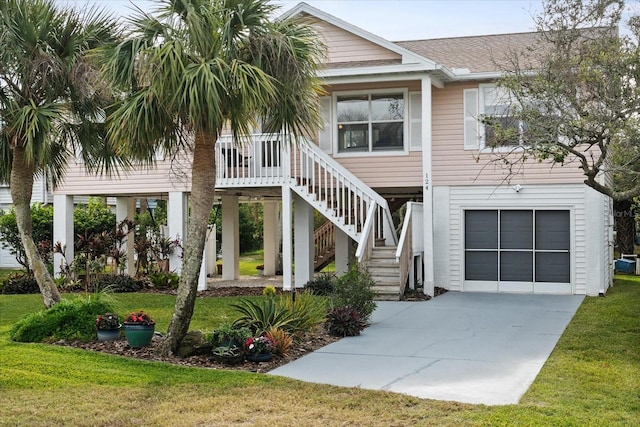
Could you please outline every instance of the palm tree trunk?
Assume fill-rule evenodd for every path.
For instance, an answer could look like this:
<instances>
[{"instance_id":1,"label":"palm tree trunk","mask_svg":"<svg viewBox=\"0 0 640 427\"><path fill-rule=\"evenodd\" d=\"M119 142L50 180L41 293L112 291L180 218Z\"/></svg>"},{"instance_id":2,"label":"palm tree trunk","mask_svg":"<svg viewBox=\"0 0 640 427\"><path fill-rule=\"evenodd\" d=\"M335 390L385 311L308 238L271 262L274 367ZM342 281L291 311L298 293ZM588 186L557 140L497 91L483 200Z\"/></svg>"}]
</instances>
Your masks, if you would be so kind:
<instances>
[{"instance_id":1,"label":"palm tree trunk","mask_svg":"<svg viewBox=\"0 0 640 427\"><path fill-rule=\"evenodd\" d=\"M197 291L198 281L203 255L209 218L214 200L215 178L216 169L214 149L217 135L200 131L195 134L195 146L193 154L191 195L190 200L190 214L183 256L183 266L179 285L177 293L175 309L165 338L157 350L159 354L164 355L175 353L181 341L187 333L193 313Z\"/></svg>"},{"instance_id":2,"label":"palm tree trunk","mask_svg":"<svg viewBox=\"0 0 640 427\"><path fill-rule=\"evenodd\" d=\"M30 268L33 272L40 289L45 307L49 308L61 301L61 296L46 267L38 251L32 235L32 222L30 206L34 177L34 167L25 161L24 147L16 147L13 151L12 167L10 177L10 190L15 210L18 229Z\"/></svg>"}]
</instances>

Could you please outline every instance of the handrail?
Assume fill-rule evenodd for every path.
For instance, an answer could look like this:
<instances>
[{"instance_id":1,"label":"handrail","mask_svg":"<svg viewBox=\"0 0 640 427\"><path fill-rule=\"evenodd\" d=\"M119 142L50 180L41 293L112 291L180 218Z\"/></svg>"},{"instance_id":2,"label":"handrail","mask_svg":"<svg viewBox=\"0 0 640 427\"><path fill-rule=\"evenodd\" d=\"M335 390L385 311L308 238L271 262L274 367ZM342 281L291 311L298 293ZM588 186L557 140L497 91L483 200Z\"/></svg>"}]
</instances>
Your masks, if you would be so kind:
<instances>
[{"instance_id":1,"label":"handrail","mask_svg":"<svg viewBox=\"0 0 640 427\"><path fill-rule=\"evenodd\" d=\"M413 234L412 230L413 226L413 207L415 203L409 202L407 205L407 209L404 217L402 229L400 236L398 245L395 256L396 261L399 265L400 273L400 286L403 287L408 279L412 263L412 256L413 248L412 250Z\"/></svg>"},{"instance_id":2,"label":"handrail","mask_svg":"<svg viewBox=\"0 0 640 427\"><path fill-rule=\"evenodd\" d=\"M371 248L371 242L373 239L372 232L374 223L376 206L372 204L369 209L366 221L364 226L362 230L360 239L355 255L358 262L362 262L365 258L365 255L369 255Z\"/></svg>"}]
</instances>

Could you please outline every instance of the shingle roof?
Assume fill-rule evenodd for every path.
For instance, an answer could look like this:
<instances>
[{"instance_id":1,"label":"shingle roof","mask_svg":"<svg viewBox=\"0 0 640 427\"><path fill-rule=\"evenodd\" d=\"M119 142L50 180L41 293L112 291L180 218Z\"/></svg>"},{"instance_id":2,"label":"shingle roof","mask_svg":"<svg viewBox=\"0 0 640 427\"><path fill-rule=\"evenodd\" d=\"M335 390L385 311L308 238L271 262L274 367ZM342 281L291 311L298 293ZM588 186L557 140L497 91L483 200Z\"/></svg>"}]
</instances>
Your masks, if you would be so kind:
<instances>
[{"instance_id":1,"label":"shingle roof","mask_svg":"<svg viewBox=\"0 0 640 427\"><path fill-rule=\"evenodd\" d=\"M540 33L532 32L518 33L434 39L421 40L401 41L394 43L419 55L433 60L451 69L468 69L472 72L477 73L503 70L510 52L519 51L526 47L535 45Z\"/></svg>"}]
</instances>

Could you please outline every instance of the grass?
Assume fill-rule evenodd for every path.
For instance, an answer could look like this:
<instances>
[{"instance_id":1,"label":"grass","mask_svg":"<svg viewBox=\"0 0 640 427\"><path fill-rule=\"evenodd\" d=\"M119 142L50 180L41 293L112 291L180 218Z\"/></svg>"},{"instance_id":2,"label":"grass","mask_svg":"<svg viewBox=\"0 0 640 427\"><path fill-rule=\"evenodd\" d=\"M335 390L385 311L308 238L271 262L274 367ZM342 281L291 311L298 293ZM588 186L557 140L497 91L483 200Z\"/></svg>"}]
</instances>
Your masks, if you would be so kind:
<instances>
[{"instance_id":1,"label":"grass","mask_svg":"<svg viewBox=\"0 0 640 427\"><path fill-rule=\"evenodd\" d=\"M259 265L264 264L264 257L263 250L256 250L258 251L243 253L239 258L239 274L243 276L258 276L258 270L255 268Z\"/></svg>"},{"instance_id":2,"label":"grass","mask_svg":"<svg viewBox=\"0 0 640 427\"><path fill-rule=\"evenodd\" d=\"M174 425L269 425L424 426L512 426L618 426L639 425L640 414L640 278L620 278L605 298L587 298L566 330L539 376L519 404L493 407L424 400L391 393L317 385L252 373L180 367L42 344L19 344L8 341L7 331L12 323L26 313L40 308L41 303L38 295L0 296L0 426L96 425L125 426L136 424L165 426ZM143 308L156 318L160 330L166 328L172 308L173 297L149 294L115 295L123 310L134 310ZM209 329L227 315L229 299L198 299L192 328Z\"/></svg>"}]
</instances>

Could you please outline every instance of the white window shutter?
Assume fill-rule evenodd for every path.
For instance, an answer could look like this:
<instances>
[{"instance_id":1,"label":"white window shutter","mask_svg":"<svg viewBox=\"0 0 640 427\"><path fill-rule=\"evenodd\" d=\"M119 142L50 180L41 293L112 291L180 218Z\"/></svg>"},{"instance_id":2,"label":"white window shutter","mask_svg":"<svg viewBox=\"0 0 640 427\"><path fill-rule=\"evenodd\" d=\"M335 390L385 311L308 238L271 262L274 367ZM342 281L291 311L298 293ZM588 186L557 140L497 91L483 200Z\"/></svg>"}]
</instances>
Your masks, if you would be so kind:
<instances>
[{"instance_id":1,"label":"white window shutter","mask_svg":"<svg viewBox=\"0 0 640 427\"><path fill-rule=\"evenodd\" d=\"M478 117L479 119L478 93L478 89L464 89L464 150L470 150L479 149L480 135Z\"/></svg>"},{"instance_id":2,"label":"white window shutter","mask_svg":"<svg viewBox=\"0 0 640 427\"><path fill-rule=\"evenodd\" d=\"M409 95L410 117L409 125L410 141L410 151L422 151L422 99L421 92L410 92Z\"/></svg>"},{"instance_id":3,"label":"white window shutter","mask_svg":"<svg viewBox=\"0 0 640 427\"><path fill-rule=\"evenodd\" d=\"M319 133L319 147L325 152L329 154L332 152L332 134L333 128L331 120L331 97L327 96L322 96L324 97L320 97L319 102L323 123L323 127Z\"/></svg>"}]
</instances>

